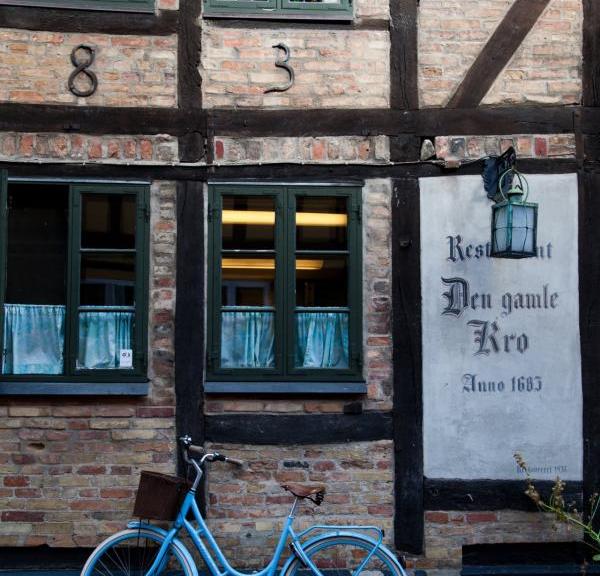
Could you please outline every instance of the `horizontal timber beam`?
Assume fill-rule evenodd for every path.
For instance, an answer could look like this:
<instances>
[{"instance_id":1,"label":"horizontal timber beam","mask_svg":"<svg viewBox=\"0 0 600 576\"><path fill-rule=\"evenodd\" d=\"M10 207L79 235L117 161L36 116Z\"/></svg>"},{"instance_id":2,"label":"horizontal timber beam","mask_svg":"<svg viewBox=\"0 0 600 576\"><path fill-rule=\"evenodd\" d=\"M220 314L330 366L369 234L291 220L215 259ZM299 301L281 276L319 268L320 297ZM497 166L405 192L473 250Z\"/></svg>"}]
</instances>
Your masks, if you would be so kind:
<instances>
[{"instance_id":1,"label":"horizontal timber beam","mask_svg":"<svg viewBox=\"0 0 600 576\"><path fill-rule=\"evenodd\" d=\"M144 134L163 133L175 135L208 131L218 136L249 137L277 137L364 135L383 135L396 136L406 134L431 137L437 135L482 135L570 133L574 131L574 117L577 110L582 112L582 132L598 131L599 109L582 109L578 107L497 107L470 109L427 109L407 111L386 109L344 110L232 110L194 109L93 107L5 103L0 106L0 131L75 131L98 134ZM199 90L196 84L189 92Z\"/></svg>"},{"instance_id":2,"label":"horizontal timber beam","mask_svg":"<svg viewBox=\"0 0 600 576\"><path fill-rule=\"evenodd\" d=\"M194 131L205 131L206 116L202 112L163 108L94 107L46 105L3 103L0 107L0 131L33 132L78 132L86 134L155 134L164 133L174 135L181 135Z\"/></svg>"},{"instance_id":3,"label":"horizontal timber beam","mask_svg":"<svg viewBox=\"0 0 600 576\"><path fill-rule=\"evenodd\" d=\"M525 494L525 480L469 480L447 479L433 479L425 478L424 489L424 502L426 510L439 510L472 511L509 509L513 510L536 511L536 506ZM581 509L583 482L567 481L564 496L566 502L576 502L576 509ZM534 484L542 496L549 496L554 481L534 481Z\"/></svg>"},{"instance_id":4,"label":"horizontal timber beam","mask_svg":"<svg viewBox=\"0 0 600 576\"><path fill-rule=\"evenodd\" d=\"M158 15L152 14L131 14L120 12L64 9L22 6L0 6L0 28L8 28L67 33L97 33L137 35L155 35L159 36L175 34L178 28L179 11L161 11Z\"/></svg>"},{"instance_id":5,"label":"horizontal timber beam","mask_svg":"<svg viewBox=\"0 0 600 576\"><path fill-rule=\"evenodd\" d=\"M25 163L0 162L0 168L7 169L11 176L34 177L40 176L75 179L80 178L129 179L153 180L157 179L180 180L242 180L246 181L291 180L303 181L307 183L337 180L356 180L358 185L366 178L375 178L432 177L454 175L481 174L481 163L474 163L455 170L447 170L441 166L429 164L387 165L313 165L291 164L224 166L156 166L89 163L85 164L47 163L41 164L33 161ZM542 173L551 174L576 172L578 167L575 159L554 159L539 160L519 159L519 169L527 173Z\"/></svg>"},{"instance_id":6,"label":"horizontal timber beam","mask_svg":"<svg viewBox=\"0 0 600 576\"><path fill-rule=\"evenodd\" d=\"M303 414L295 415L241 414L211 415L205 416L205 439L214 442L265 445L315 444L325 444L387 440L392 440L392 414L388 412L365 412L361 414Z\"/></svg>"}]
</instances>

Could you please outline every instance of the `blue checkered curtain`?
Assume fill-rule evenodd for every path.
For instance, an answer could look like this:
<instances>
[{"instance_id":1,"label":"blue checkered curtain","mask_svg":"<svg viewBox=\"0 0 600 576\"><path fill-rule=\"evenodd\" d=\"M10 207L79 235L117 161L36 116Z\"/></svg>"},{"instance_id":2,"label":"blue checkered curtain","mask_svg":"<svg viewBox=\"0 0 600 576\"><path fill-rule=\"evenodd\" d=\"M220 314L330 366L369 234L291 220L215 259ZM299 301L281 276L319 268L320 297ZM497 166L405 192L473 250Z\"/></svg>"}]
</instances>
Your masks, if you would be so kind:
<instances>
[{"instance_id":1,"label":"blue checkered curtain","mask_svg":"<svg viewBox=\"0 0 600 576\"><path fill-rule=\"evenodd\" d=\"M65 315L65 307L60 305L38 305L4 304L3 341L4 345L2 370L2 374L62 374L64 365L63 353L64 347Z\"/></svg>"}]
</instances>

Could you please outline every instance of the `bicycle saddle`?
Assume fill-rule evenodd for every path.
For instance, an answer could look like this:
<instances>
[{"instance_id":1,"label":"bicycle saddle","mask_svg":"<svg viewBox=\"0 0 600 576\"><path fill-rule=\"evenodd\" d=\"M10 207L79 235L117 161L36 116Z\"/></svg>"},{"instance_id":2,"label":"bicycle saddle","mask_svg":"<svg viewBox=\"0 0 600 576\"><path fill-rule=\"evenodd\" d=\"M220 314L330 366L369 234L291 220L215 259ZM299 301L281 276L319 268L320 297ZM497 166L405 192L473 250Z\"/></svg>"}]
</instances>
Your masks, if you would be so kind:
<instances>
[{"instance_id":1,"label":"bicycle saddle","mask_svg":"<svg viewBox=\"0 0 600 576\"><path fill-rule=\"evenodd\" d=\"M324 498L326 490L326 486L321 484L315 484L309 485L293 483L280 484L284 490L288 491L298 498L307 498L315 503L315 504L320 505ZM314 494L314 498L310 497Z\"/></svg>"}]
</instances>

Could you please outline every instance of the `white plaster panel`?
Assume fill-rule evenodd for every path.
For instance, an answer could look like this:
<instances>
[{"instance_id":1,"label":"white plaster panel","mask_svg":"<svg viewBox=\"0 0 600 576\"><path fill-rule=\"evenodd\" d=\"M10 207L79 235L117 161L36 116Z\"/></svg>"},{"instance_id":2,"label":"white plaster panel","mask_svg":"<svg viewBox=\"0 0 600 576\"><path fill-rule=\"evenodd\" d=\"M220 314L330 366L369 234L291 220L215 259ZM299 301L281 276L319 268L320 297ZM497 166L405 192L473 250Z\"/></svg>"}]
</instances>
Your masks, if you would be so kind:
<instances>
[{"instance_id":1,"label":"white plaster panel","mask_svg":"<svg viewBox=\"0 0 600 576\"><path fill-rule=\"evenodd\" d=\"M539 202L538 257L519 260L487 258L486 245L490 240L491 201L487 199L480 176L421 178L421 239L423 358L424 459L425 475L430 478L489 479L515 479L522 477L513 460L515 450L523 453L535 478L580 480L582 476L582 403L580 359L578 287L578 200L576 174L527 176L531 186L530 201ZM468 283L468 307L451 302L452 289L467 287L458 279ZM483 336L481 346L476 336Z\"/></svg>"}]
</instances>

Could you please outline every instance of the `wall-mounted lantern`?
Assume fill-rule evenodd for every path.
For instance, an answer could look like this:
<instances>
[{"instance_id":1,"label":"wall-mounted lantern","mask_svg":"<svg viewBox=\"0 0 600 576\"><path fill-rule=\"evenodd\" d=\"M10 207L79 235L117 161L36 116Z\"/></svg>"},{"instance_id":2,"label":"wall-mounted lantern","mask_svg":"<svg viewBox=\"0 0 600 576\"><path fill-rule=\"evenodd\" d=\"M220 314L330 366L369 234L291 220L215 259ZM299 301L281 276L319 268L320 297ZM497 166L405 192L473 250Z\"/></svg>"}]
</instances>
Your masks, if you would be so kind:
<instances>
[{"instance_id":1,"label":"wall-mounted lantern","mask_svg":"<svg viewBox=\"0 0 600 576\"><path fill-rule=\"evenodd\" d=\"M492 215L491 240L492 246L491 257L517 259L531 257L535 257L537 253L537 220L538 204L527 202L529 186L525 177L520 173L513 166L503 173L498 182L498 193L495 197L496 203L492 208ZM511 183L507 191L504 190L506 181Z\"/></svg>"}]
</instances>

